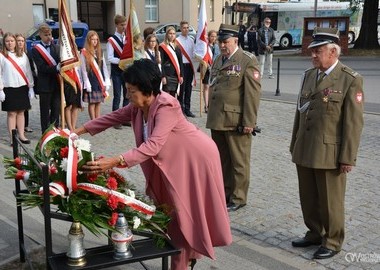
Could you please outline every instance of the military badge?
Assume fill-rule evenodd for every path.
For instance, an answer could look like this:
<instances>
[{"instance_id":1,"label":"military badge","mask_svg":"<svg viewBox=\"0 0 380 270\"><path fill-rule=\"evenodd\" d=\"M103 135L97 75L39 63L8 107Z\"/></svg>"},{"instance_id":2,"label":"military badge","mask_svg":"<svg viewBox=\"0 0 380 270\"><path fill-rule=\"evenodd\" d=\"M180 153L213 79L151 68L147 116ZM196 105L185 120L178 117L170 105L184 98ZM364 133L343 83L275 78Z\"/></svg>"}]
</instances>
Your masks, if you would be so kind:
<instances>
[{"instance_id":1,"label":"military badge","mask_svg":"<svg viewBox=\"0 0 380 270\"><path fill-rule=\"evenodd\" d=\"M357 103L361 103L363 98L363 94L364 93L360 92L356 94L356 99Z\"/></svg>"},{"instance_id":2,"label":"military badge","mask_svg":"<svg viewBox=\"0 0 380 270\"><path fill-rule=\"evenodd\" d=\"M323 102L328 102L329 98L329 96L332 92L332 90L328 88L327 88L323 90L323 96L324 94L323 98Z\"/></svg>"},{"instance_id":3,"label":"military badge","mask_svg":"<svg viewBox=\"0 0 380 270\"><path fill-rule=\"evenodd\" d=\"M241 70L241 66L239 65L233 65L229 66L229 67L227 71L227 75L230 76L234 76L239 77L241 72L240 72Z\"/></svg>"},{"instance_id":4,"label":"military badge","mask_svg":"<svg viewBox=\"0 0 380 270\"><path fill-rule=\"evenodd\" d=\"M253 73L253 76L255 80L258 80L260 78L260 74L258 70L257 72L256 69Z\"/></svg>"}]
</instances>

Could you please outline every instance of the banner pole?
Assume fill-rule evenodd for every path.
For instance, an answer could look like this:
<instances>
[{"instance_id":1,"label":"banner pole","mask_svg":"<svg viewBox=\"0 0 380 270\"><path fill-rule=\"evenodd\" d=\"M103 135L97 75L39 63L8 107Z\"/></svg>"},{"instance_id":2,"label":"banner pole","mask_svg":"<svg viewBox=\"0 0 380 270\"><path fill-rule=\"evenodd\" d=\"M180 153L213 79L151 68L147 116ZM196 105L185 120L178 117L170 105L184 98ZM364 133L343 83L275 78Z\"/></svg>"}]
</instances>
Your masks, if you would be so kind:
<instances>
[{"instance_id":1,"label":"banner pole","mask_svg":"<svg viewBox=\"0 0 380 270\"><path fill-rule=\"evenodd\" d=\"M60 77L60 84L61 100L61 129L63 130L65 127L65 103L64 86L64 81L62 77Z\"/></svg>"},{"instance_id":2,"label":"banner pole","mask_svg":"<svg viewBox=\"0 0 380 270\"><path fill-rule=\"evenodd\" d=\"M203 85L202 81L205 73L203 69L204 69L204 66L201 61L199 64L200 66L200 83L199 81L200 85L200 103L199 101L200 107L200 118L202 115L202 105L203 89Z\"/></svg>"}]
</instances>

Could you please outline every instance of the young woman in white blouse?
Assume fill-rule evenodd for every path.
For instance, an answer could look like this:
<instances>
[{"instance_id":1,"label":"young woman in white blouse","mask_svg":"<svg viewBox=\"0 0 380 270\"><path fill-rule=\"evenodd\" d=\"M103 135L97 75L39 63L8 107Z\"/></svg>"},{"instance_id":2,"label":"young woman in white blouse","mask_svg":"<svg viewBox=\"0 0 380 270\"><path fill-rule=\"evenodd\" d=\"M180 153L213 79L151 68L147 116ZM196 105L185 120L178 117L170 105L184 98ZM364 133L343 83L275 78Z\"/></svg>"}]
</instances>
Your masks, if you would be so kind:
<instances>
[{"instance_id":1,"label":"young woman in white blouse","mask_svg":"<svg viewBox=\"0 0 380 270\"><path fill-rule=\"evenodd\" d=\"M0 55L0 100L2 103L2 111L7 111L7 122L11 146L12 144L11 131L17 127L18 135L22 143L26 144L30 144L30 140L26 139L24 131L25 125L24 111L30 109L30 101L34 96L34 82L31 69L27 55L22 51L17 49L16 36L9 32L4 35L4 44L3 49Z\"/></svg>"}]
</instances>

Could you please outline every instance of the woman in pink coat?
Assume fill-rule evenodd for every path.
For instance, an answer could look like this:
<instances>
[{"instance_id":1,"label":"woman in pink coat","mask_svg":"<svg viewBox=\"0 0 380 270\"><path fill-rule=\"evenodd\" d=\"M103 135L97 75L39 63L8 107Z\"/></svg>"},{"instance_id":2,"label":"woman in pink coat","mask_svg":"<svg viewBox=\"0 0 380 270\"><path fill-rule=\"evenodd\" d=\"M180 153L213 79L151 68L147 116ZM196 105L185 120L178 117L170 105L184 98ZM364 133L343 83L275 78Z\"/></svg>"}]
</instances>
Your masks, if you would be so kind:
<instances>
[{"instance_id":1,"label":"woman in pink coat","mask_svg":"<svg viewBox=\"0 0 380 270\"><path fill-rule=\"evenodd\" d=\"M226 205L220 158L216 145L211 138L185 119L177 99L166 93L159 90L161 79L161 74L157 65L148 59L140 59L127 69L124 74L130 104L118 110L88 122L75 131L79 135L87 132L94 135L116 125L131 122L135 137L137 147L123 153L119 156L101 159L87 164L83 168L92 172L100 172L122 164L127 168L140 164L146 179L146 192L158 205L165 204L170 205L173 210L171 214L172 220L169 225L168 232L175 246L182 249L180 254L172 257L171 264L171 270L182 270L188 267L189 262L194 265L197 259L203 255L215 259L214 247L228 245L232 242L228 215L226 209Z\"/></svg>"}]
</instances>

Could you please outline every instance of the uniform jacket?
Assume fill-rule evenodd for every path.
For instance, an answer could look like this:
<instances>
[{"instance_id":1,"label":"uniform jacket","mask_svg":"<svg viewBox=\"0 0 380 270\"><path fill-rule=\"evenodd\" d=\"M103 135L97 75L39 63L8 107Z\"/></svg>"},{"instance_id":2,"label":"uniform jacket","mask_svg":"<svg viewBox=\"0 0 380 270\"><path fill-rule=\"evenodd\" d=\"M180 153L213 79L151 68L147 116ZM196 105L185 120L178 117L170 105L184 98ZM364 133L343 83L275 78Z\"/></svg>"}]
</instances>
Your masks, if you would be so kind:
<instances>
[{"instance_id":1,"label":"uniform jacket","mask_svg":"<svg viewBox=\"0 0 380 270\"><path fill-rule=\"evenodd\" d=\"M215 144L207 135L185 119L178 101L167 93L163 92L156 97L149 110L148 121L148 140L143 142L143 114L142 110L135 108L130 104L118 110L86 123L85 127L92 135L116 124L131 121L134 132L137 147L122 154L129 168L139 163L146 178L146 193L159 204L166 204L174 206L178 226L172 227L174 231L169 232L175 244L182 248L184 243L178 243L177 235L182 233L190 247L197 252L214 259L214 251L213 246L218 246L230 244L232 240L228 216L226 208L222 173L219 153Z\"/></svg>"},{"instance_id":2,"label":"uniform jacket","mask_svg":"<svg viewBox=\"0 0 380 270\"><path fill-rule=\"evenodd\" d=\"M210 88L209 109L207 119L206 127L211 129L220 131L235 130L238 126L255 127L261 92L260 75L258 63L256 58L253 54L246 52L240 48L222 65L222 54L217 58L212 67L210 81Z\"/></svg>"},{"instance_id":3,"label":"uniform jacket","mask_svg":"<svg viewBox=\"0 0 380 270\"><path fill-rule=\"evenodd\" d=\"M306 71L304 75L304 79L300 94L299 102L304 103L310 101L309 107L302 113L298 110L296 111L290 150L292 154L292 161L297 164L306 167L318 169L337 169L340 163L352 165L355 165L356 161L360 138L363 126L363 105L364 101L363 90L363 79L358 73L338 62L337 66L331 72L316 88L318 70L314 68Z\"/></svg>"},{"instance_id":4,"label":"uniform jacket","mask_svg":"<svg viewBox=\"0 0 380 270\"><path fill-rule=\"evenodd\" d=\"M36 48L32 48L32 57L35 64L37 68L38 77L37 93L49 93L59 90L59 85L57 77L58 73L55 66L49 66L48 64L37 50ZM50 48L50 54L58 64L60 61L60 56L59 47L52 42Z\"/></svg>"},{"instance_id":5,"label":"uniform jacket","mask_svg":"<svg viewBox=\"0 0 380 270\"><path fill-rule=\"evenodd\" d=\"M266 47L265 42L265 32L264 27L261 27L258 31L258 44L259 54L265 54ZM273 53L273 47L276 42L274 30L270 27L268 29L268 45L271 46L269 53Z\"/></svg>"}]
</instances>

